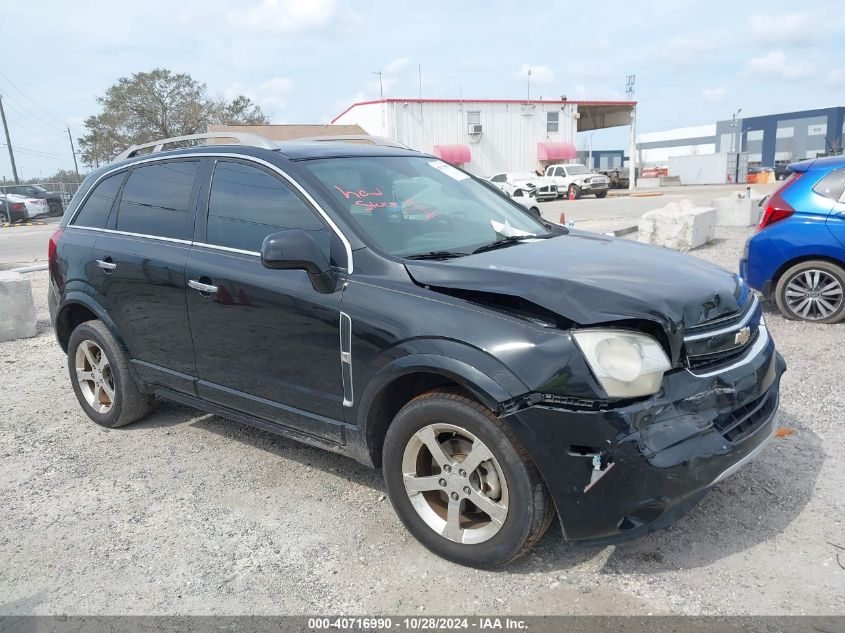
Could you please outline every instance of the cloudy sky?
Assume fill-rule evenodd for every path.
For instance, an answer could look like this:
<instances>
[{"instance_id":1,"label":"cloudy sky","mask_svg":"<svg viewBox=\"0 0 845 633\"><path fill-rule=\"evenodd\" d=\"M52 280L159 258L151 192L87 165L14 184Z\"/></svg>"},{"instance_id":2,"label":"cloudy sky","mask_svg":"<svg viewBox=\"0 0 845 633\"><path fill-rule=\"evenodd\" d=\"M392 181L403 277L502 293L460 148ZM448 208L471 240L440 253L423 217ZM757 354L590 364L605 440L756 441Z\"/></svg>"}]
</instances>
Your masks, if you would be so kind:
<instances>
[{"instance_id":1,"label":"cloudy sky","mask_svg":"<svg viewBox=\"0 0 845 633\"><path fill-rule=\"evenodd\" d=\"M422 93L428 98L525 98L527 69L532 69L531 98L624 99L626 73L635 73L640 132L725 120L740 106L747 116L845 104L845 15L841 0L822 0L806 4L776 0L745 2L741 0L663 0L659 2L493 1L484 2L340 0L147 0L133 3L93 0L79 2L5 1L0 9L0 82L19 168L25 178L51 174L59 167L73 168L64 126L69 125L75 138L85 133L81 121L98 110L95 97L122 76L159 67L187 73L207 84L211 93L232 96L243 93L257 101L273 123L328 122L354 101L379 97L377 71L381 69L386 97L416 97L419 92L418 65L422 66ZM625 130L597 132L594 147L615 148L624 145ZM5 145L0 150L0 176L11 176Z\"/></svg>"}]
</instances>

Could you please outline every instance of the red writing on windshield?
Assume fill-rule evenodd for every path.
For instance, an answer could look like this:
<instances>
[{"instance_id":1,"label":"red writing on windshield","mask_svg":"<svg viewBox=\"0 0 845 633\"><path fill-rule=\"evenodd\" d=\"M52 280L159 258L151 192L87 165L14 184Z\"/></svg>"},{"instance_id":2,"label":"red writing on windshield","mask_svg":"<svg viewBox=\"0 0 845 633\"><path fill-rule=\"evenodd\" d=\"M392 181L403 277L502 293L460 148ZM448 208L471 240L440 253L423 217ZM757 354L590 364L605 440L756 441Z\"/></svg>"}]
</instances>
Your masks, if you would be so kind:
<instances>
[{"instance_id":1,"label":"red writing on windshield","mask_svg":"<svg viewBox=\"0 0 845 633\"><path fill-rule=\"evenodd\" d=\"M372 197L380 197L384 195L380 188L370 192L363 189L360 189L356 191L352 190L346 190L336 185L333 187L338 190L347 200L353 197L358 199L362 199Z\"/></svg>"},{"instance_id":2,"label":"red writing on windshield","mask_svg":"<svg viewBox=\"0 0 845 633\"><path fill-rule=\"evenodd\" d=\"M354 203L356 206L360 206L364 207L367 211L371 211L377 208L395 208L399 205L394 201L375 202L371 201L358 200Z\"/></svg>"}]
</instances>

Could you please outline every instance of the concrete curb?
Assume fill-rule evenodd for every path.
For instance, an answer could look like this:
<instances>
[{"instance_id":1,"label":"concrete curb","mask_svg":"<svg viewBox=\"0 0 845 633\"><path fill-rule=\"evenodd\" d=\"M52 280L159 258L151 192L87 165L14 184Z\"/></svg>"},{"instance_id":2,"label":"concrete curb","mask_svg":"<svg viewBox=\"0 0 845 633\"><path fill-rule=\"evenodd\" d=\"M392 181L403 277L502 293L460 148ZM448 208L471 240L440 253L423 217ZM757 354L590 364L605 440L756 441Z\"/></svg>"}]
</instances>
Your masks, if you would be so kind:
<instances>
[{"instance_id":1,"label":"concrete curb","mask_svg":"<svg viewBox=\"0 0 845 633\"><path fill-rule=\"evenodd\" d=\"M10 268L11 272L26 273L44 271L48 269L48 264L38 264L30 266L23 267L11 269Z\"/></svg>"}]
</instances>

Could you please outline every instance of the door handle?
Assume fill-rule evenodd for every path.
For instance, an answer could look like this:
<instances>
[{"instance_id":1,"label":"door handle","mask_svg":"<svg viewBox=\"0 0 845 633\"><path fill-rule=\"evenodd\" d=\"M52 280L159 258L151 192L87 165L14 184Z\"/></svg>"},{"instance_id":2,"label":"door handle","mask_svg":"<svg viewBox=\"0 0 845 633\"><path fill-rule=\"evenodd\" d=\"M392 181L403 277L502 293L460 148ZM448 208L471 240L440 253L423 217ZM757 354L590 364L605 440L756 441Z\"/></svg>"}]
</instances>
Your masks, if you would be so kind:
<instances>
[{"instance_id":1,"label":"door handle","mask_svg":"<svg viewBox=\"0 0 845 633\"><path fill-rule=\"evenodd\" d=\"M117 264L113 263L108 257L101 260L96 260L97 266L106 271L112 271L117 268Z\"/></svg>"},{"instance_id":2,"label":"door handle","mask_svg":"<svg viewBox=\"0 0 845 633\"><path fill-rule=\"evenodd\" d=\"M198 291L202 294L210 295L218 293L218 287L214 285L203 283L198 280L188 280L188 286Z\"/></svg>"}]
</instances>

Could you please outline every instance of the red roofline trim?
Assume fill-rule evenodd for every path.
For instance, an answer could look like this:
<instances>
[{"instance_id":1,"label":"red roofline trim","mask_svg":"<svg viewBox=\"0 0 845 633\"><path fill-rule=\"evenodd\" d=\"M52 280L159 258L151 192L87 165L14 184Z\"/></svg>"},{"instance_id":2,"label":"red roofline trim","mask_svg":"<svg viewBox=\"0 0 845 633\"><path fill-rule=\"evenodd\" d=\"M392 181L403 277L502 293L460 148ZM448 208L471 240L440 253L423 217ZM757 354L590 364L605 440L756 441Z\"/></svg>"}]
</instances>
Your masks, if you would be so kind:
<instances>
[{"instance_id":1,"label":"red roofline trim","mask_svg":"<svg viewBox=\"0 0 845 633\"><path fill-rule=\"evenodd\" d=\"M579 100L530 100L532 101L520 100L484 99L424 99L412 98L408 99L390 98L389 99L364 101L354 103L348 107L338 115L332 119L331 123L334 124L338 119L357 106L370 105L384 103L485 103L508 104L542 104L547 105L552 104L563 105L565 104L607 106L619 105L620 106L637 106L637 101L601 101Z\"/></svg>"}]
</instances>

